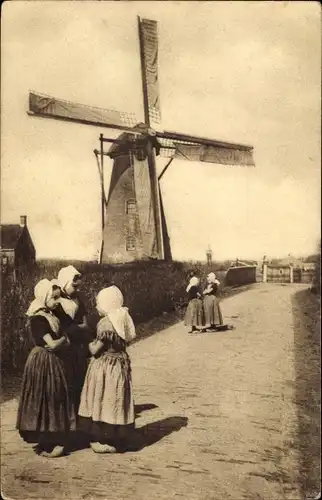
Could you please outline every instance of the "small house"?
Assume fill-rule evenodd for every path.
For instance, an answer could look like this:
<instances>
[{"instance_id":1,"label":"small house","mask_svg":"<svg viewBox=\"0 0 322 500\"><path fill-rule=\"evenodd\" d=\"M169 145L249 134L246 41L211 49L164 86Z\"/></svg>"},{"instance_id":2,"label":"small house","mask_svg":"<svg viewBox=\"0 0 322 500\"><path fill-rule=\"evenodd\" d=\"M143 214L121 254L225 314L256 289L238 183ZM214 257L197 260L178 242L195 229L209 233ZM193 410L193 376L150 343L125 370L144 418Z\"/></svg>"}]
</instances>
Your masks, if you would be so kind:
<instances>
[{"instance_id":1,"label":"small house","mask_svg":"<svg viewBox=\"0 0 322 500\"><path fill-rule=\"evenodd\" d=\"M1 259L1 268L4 269L12 268L16 270L26 266L30 266L36 263L36 251L27 226L27 216L20 216L20 224L1 224L1 237L0 241Z\"/></svg>"},{"instance_id":2,"label":"small house","mask_svg":"<svg viewBox=\"0 0 322 500\"><path fill-rule=\"evenodd\" d=\"M270 262L266 260L263 261L263 282L288 283L311 283L314 275L315 265L314 263L305 263L299 259L290 258L286 259L276 259Z\"/></svg>"}]
</instances>

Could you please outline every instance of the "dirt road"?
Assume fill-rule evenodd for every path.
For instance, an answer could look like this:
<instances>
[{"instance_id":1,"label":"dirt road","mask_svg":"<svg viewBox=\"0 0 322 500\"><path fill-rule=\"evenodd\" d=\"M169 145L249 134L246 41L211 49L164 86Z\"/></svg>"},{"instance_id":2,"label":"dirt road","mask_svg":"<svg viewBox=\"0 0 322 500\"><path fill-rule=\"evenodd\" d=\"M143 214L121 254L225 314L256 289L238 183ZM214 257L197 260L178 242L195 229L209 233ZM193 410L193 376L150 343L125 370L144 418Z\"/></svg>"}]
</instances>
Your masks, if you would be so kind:
<instances>
[{"instance_id":1,"label":"dirt road","mask_svg":"<svg viewBox=\"0 0 322 500\"><path fill-rule=\"evenodd\" d=\"M17 399L7 400L2 406L2 492L6 497L19 499L44 498L127 500L181 499L194 500L304 500L299 487L299 458L295 444L298 428L295 399L294 335L291 298L301 285L258 284L252 289L222 301L222 309L227 322L235 326L235 330L191 336L187 334L181 322L132 346L129 351L132 359L138 430L143 445L140 451L114 455L96 455L89 449L78 450L63 458L49 460L35 455L30 446L23 443L14 428L17 405Z\"/></svg>"}]
</instances>

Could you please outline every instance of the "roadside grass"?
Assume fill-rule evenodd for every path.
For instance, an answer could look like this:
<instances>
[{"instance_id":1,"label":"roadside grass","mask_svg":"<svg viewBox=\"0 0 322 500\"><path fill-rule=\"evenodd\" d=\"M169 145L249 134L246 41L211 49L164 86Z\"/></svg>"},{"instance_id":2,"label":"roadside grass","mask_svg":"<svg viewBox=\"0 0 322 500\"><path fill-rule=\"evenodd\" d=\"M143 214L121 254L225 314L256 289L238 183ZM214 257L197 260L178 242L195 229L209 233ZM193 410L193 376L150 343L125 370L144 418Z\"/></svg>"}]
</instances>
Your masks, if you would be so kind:
<instances>
[{"instance_id":1,"label":"roadside grass","mask_svg":"<svg viewBox=\"0 0 322 500\"><path fill-rule=\"evenodd\" d=\"M308 288L294 294L292 303L293 309L296 381L296 403L299 427L296 445L300 456L300 465L299 476L302 492L302 498L314 498L321 490L321 320L320 295L312 293Z\"/></svg>"}]
</instances>

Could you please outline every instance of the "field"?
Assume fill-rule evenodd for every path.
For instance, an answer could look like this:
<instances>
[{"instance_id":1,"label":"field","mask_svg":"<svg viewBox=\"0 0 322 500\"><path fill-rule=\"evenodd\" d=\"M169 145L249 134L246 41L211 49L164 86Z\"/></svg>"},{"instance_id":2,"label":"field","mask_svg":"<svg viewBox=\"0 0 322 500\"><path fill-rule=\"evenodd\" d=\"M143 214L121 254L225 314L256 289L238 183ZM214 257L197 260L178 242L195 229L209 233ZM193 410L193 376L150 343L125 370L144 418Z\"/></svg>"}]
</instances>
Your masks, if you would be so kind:
<instances>
[{"instance_id":1,"label":"field","mask_svg":"<svg viewBox=\"0 0 322 500\"><path fill-rule=\"evenodd\" d=\"M97 319L95 312L95 297L100 289L114 284L122 290L127 305L136 325L153 320L162 316L166 324L171 318L166 316L170 313L180 313L185 304L185 289L187 285L189 272L197 268L203 282L210 269L208 266L200 263L164 262L151 261L125 265L108 265L100 266L94 263L54 261L40 261L35 268L27 273L23 273L14 280L12 275L5 276L2 281L2 300L1 315L2 337L2 373L9 373L19 372L23 366L24 362L32 344L26 329L26 318L25 313L33 297L34 285L41 279L45 277L49 279L56 277L60 268L71 263L83 274L83 282L82 291L88 312L89 322L93 329ZM216 271L219 279L223 282L227 272L215 264L210 267ZM145 334L139 326L138 333ZM227 294L227 289L222 292ZM151 325L152 329L156 327Z\"/></svg>"}]
</instances>

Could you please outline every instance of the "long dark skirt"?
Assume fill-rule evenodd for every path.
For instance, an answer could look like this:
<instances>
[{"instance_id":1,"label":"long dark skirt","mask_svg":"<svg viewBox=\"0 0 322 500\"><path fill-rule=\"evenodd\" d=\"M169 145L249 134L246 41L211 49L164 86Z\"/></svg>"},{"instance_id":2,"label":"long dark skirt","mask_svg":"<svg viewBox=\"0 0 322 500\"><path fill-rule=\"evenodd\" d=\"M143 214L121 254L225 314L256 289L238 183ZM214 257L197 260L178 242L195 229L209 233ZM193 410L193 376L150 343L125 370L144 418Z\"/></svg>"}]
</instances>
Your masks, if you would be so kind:
<instances>
[{"instance_id":1,"label":"long dark skirt","mask_svg":"<svg viewBox=\"0 0 322 500\"><path fill-rule=\"evenodd\" d=\"M191 300L190 300L186 311L184 320L184 324L189 327L202 327L204 323L203 316L203 312L202 301L199 299L195 298Z\"/></svg>"},{"instance_id":2,"label":"long dark skirt","mask_svg":"<svg viewBox=\"0 0 322 500\"><path fill-rule=\"evenodd\" d=\"M64 362L66 373L69 392L71 398L74 406L76 415L77 415L79 407L81 394L84 382L89 360L87 354L88 350L88 346L84 346L80 344L72 343L66 350L64 354Z\"/></svg>"},{"instance_id":3,"label":"long dark skirt","mask_svg":"<svg viewBox=\"0 0 322 500\"><path fill-rule=\"evenodd\" d=\"M29 355L25 365L22 382L21 395L19 403L16 427L24 440L31 443L37 443L43 440L49 441L58 444L64 444L68 437L70 431L75 429L76 421L76 417L72 401L70 400L65 370L64 363L60 357L54 353L46 350L45 348L37 346L33 348Z\"/></svg>"},{"instance_id":4,"label":"long dark skirt","mask_svg":"<svg viewBox=\"0 0 322 500\"><path fill-rule=\"evenodd\" d=\"M218 298L214 295L205 295L203 303L205 322L205 327L207 328L211 327L219 326L223 325L223 319L220 307Z\"/></svg>"}]
</instances>

